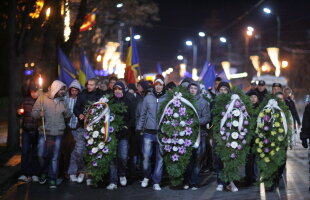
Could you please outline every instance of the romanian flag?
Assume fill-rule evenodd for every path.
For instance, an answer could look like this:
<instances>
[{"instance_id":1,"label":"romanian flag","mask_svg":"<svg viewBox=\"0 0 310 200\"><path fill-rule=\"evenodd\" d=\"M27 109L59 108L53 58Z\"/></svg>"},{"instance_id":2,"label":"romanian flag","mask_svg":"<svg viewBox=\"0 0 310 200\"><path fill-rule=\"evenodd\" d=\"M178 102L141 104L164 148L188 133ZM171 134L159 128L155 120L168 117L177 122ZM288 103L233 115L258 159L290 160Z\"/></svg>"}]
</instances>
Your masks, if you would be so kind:
<instances>
[{"instance_id":1,"label":"romanian flag","mask_svg":"<svg viewBox=\"0 0 310 200\"><path fill-rule=\"evenodd\" d=\"M131 36L130 45L128 49L128 52L126 60L125 77L124 75L127 84L134 83L136 83L137 75L138 74L136 68L140 67L139 66L138 53L135 39L134 38L134 32L132 28L131 29Z\"/></svg>"},{"instance_id":2,"label":"romanian flag","mask_svg":"<svg viewBox=\"0 0 310 200\"><path fill-rule=\"evenodd\" d=\"M92 10L92 12L87 14L84 18L84 21L80 28L80 32L86 31L88 30L96 24L96 9Z\"/></svg>"}]
</instances>

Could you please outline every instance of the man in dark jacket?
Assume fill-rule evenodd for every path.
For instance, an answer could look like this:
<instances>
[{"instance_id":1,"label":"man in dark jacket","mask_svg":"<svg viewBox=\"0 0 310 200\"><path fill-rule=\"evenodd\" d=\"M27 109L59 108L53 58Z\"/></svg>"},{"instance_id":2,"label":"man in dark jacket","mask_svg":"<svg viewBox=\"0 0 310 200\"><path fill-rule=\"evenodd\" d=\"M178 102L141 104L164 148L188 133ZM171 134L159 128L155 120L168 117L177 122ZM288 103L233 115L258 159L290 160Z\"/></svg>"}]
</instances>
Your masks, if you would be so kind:
<instances>
[{"instance_id":1,"label":"man in dark jacket","mask_svg":"<svg viewBox=\"0 0 310 200\"><path fill-rule=\"evenodd\" d=\"M144 161L143 159L144 178L141 184L143 188L147 187L149 183L149 179L152 178L153 182L153 190L161 190L160 184L162 176L163 170L163 162L162 153L158 142L157 135L159 130L158 121L158 114L161 104L165 101L166 97L165 90L164 77L160 75L157 75L154 82L154 87L153 91L148 94L144 99L142 104L140 116L137 125L136 129L139 134L144 130L143 141L143 153ZM153 153L156 153L155 166L154 172L152 173L150 161Z\"/></svg>"},{"instance_id":2,"label":"man in dark jacket","mask_svg":"<svg viewBox=\"0 0 310 200\"><path fill-rule=\"evenodd\" d=\"M256 88L257 95L258 93L259 102L262 102L264 100L265 96L268 92L265 85L266 85L264 80L259 80L257 90Z\"/></svg>"},{"instance_id":3,"label":"man in dark jacket","mask_svg":"<svg viewBox=\"0 0 310 200\"><path fill-rule=\"evenodd\" d=\"M38 120L34 119L31 115L32 109L35 102L38 97L38 88L35 84L30 87L30 95L25 98L21 104L21 108L17 111L19 115L23 117L22 124L22 141L21 164L21 176L17 179L20 181L27 182L31 179L34 183L39 181L38 176L38 168L39 166L37 154L38 134Z\"/></svg>"},{"instance_id":4,"label":"man in dark jacket","mask_svg":"<svg viewBox=\"0 0 310 200\"><path fill-rule=\"evenodd\" d=\"M198 83L193 82L188 85L188 89L189 93L193 95L195 100L196 100L197 108L198 106L197 112L199 116L199 122L201 138L200 144L198 149L194 149L192 153L190 164L188 166L185 177L185 182L184 189L189 189L191 186L193 191L198 189L197 183L198 185L198 177L201 167L202 163L202 159L206 149L206 137L207 133L206 128L206 124L211 121L211 116L209 103L201 96L200 91L200 87Z\"/></svg>"},{"instance_id":5,"label":"man in dark jacket","mask_svg":"<svg viewBox=\"0 0 310 200\"><path fill-rule=\"evenodd\" d=\"M302 140L302 145L304 148L308 148L308 144L310 137L310 104L308 103L305 108L304 115L303 113L302 126L300 135L300 139ZM310 166L309 164L309 168L310 170ZM310 188L309 186L309 190L310 192Z\"/></svg>"},{"instance_id":6,"label":"man in dark jacket","mask_svg":"<svg viewBox=\"0 0 310 200\"><path fill-rule=\"evenodd\" d=\"M118 104L122 103L127 107L127 111L123 115L124 126L120 131L116 133L117 141L118 139L117 146L118 144L117 151L117 158L113 159L110 164L110 183L107 187L108 190L112 190L117 189L118 175L122 186L126 186L127 184L126 174L128 154L129 145L128 144L128 140L130 132L130 127L132 126L134 119L134 108L131 101L125 96L125 88L124 84L120 81L116 82L113 87L114 89L114 95L112 99L113 103ZM117 162L117 167L116 165Z\"/></svg>"},{"instance_id":7,"label":"man in dark jacket","mask_svg":"<svg viewBox=\"0 0 310 200\"><path fill-rule=\"evenodd\" d=\"M295 127L297 121L298 126L302 125L301 124L301 123L296 107L294 102L291 97L292 95L292 89L287 87L287 88L284 89L285 101L286 105L290 108L289 109L291 112L293 118L294 124Z\"/></svg>"}]
</instances>

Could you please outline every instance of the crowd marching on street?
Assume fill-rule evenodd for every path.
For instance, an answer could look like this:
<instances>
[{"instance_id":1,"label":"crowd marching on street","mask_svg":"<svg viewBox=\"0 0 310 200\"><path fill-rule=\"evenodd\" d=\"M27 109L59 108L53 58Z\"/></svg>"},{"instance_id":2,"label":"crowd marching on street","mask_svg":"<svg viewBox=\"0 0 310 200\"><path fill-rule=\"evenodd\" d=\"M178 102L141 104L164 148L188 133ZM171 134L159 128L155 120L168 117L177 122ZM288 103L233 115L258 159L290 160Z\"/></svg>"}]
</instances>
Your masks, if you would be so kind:
<instances>
[{"instance_id":1,"label":"crowd marching on street","mask_svg":"<svg viewBox=\"0 0 310 200\"><path fill-rule=\"evenodd\" d=\"M125 80L112 76L107 79L90 78L84 89L76 79L67 87L62 81L54 80L46 93L41 94L35 81L31 84L18 112L22 119L22 157L19 181L45 183L52 189L59 187L60 180L65 179L75 183L84 183L88 186L96 187L104 181L109 182L105 189L112 190L126 186L129 181L140 181L142 189L151 186L155 190L160 191L163 176L167 174L172 185L185 189L198 190L200 172L210 171L217 174L217 184L216 191L225 191L238 192L236 181L241 178L250 185L264 181L267 192L277 188L285 167L287 150L294 145L297 130L301 128L300 137L303 148L308 148L310 133L310 104L307 105L301 122L294 102L292 89L283 86L279 83L273 83L272 91L268 91L264 80L252 82L250 91L243 91L218 77L214 80L214 88L206 88L200 83L187 78L177 84L173 82L166 83L163 76L157 75L154 81L141 80L135 84L126 84ZM245 177L240 177L240 169L245 171ZM142 171L143 176L137 176Z\"/></svg>"}]
</instances>

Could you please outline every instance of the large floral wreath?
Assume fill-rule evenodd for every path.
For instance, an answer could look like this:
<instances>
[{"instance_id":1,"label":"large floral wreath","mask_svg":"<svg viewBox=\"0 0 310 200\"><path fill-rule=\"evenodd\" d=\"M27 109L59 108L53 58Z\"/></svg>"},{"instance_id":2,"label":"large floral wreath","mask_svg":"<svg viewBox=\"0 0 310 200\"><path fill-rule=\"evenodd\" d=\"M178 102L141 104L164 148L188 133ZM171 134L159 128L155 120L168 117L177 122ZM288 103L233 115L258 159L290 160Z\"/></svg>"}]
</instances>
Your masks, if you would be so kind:
<instances>
[{"instance_id":1,"label":"large floral wreath","mask_svg":"<svg viewBox=\"0 0 310 200\"><path fill-rule=\"evenodd\" d=\"M290 118L290 114L286 106L283 102L278 101L271 97L268 101L264 101L260 107L260 111L257 120L257 126L255 132L255 144L252 151L256 153L258 160L257 164L260 170L261 182L264 182L265 186L270 187L273 183L274 179L277 174L279 167L285 163L286 159L286 152L291 133L291 129L289 125L291 122Z\"/></svg>"},{"instance_id":2,"label":"large floral wreath","mask_svg":"<svg viewBox=\"0 0 310 200\"><path fill-rule=\"evenodd\" d=\"M224 165L223 171L220 175L221 179L228 182L240 179L239 170L241 166L245 164L247 155L249 151L249 146L252 136L251 137L252 123L250 117L251 113L253 112L249 98L243 94L236 87L234 90L234 94L222 94L217 96L215 100L215 105L213 111L214 118L213 122L214 128L214 138L216 142L216 152L220 157Z\"/></svg>"},{"instance_id":3,"label":"large floral wreath","mask_svg":"<svg viewBox=\"0 0 310 200\"><path fill-rule=\"evenodd\" d=\"M171 184L175 186L182 184L184 174L189 163L193 148L197 148L199 146L200 138L200 133L198 121L198 115L196 110L194 101L193 96L179 88L177 88L172 91L168 92L167 100L162 104L161 108L159 125L160 125L161 134L158 135L158 139L163 148L164 154L164 160Z\"/></svg>"},{"instance_id":4,"label":"large floral wreath","mask_svg":"<svg viewBox=\"0 0 310 200\"><path fill-rule=\"evenodd\" d=\"M95 185L102 180L103 176L107 174L109 170L109 163L112 159L116 157L117 140L115 134L115 133L119 131L123 125L123 120L122 113L126 112L126 106L123 104L118 104L110 103L109 96L105 96L97 102L93 104L88 108L85 123L86 133L85 131L84 137L86 140L86 168L87 172L92 178L92 183Z\"/></svg>"}]
</instances>

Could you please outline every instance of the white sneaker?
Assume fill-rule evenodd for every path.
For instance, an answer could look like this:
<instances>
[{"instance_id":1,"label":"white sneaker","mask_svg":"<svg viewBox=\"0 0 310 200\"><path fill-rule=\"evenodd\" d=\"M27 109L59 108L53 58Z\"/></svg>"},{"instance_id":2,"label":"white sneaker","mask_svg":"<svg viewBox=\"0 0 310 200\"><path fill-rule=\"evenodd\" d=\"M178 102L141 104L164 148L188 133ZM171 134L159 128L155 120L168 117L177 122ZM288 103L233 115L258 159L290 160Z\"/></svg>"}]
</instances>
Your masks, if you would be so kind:
<instances>
[{"instance_id":1,"label":"white sneaker","mask_svg":"<svg viewBox=\"0 0 310 200\"><path fill-rule=\"evenodd\" d=\"M111 190L117 189L117 185L113 183L110 183L107 187L106 189Z\"/></svg>"},{"instance_id":2,"label":"white sneaker","mask_svg":"<svg viewBox=\"0 0 310 200\"><path fill-rule=\"evenodd\" d=\"M217 184L216 191L223 191L223 186L224 185L220 184L218 186Z\"/></svg>"},{"instance_id":3,"label":"white sneaker","mask_svg":"<svg viewBox=\"0 0 310 200\"><path fill-rule=\"evenodd\" d=\"M142 182L141 183L141 187L146 188L148 186L149 180L148 178L144 178Z\"/></svg>"},{"instance_id":4,"label":"white sneaker","mask_svg":"<svg viewBox=\"0 0 310 200\"><path fill-rule=\"evenodd\" d=\"M18 181L26 182L30 181L27 179L29 178L24 175L21 175L18 179Z\"/></svg>"},{"instance_id":5,"label":"white sneaker","mask_svg":"<svg viewBox=\"0 0 310 200\"><path fill-rule=\"evenodd\" d=\"M188 190L189 189L189 185L184 185L183 188L184 190Z\"/></svg>"},{"instance_id":6,"label":"white sneaker","mask_svg":"<svg viewBox=\"0 0 310 200\"><path fill-rule=\"evenodd\" d=\"M70 182L77 182L77 176L75 174L71 174L73 175L70 175Z\"/></svg>"},{"instance_id":7,"label":"white sneaker","mask_svg":"<svg viewBox=\"0 0 310 200\"><path fill-rule=\"evenodd\" d=\"M197 186L194 186L190 189L194 191L198 190L198 187Z\"/></svg>"},{"instance_id":8,"label":"white sneaker","mask_svg":"<svg viewBox=\"0 0 310 200\"><path fill-rule=\"evenodd\" d=\"M121 186L126 186L127 185L127 181L126 177L120 177L120 182Z\"/></svg>"},{"instance_id":9,"label":"white sneaker","mask_svg":"<svg viewBox=\"0 0 310 200\"><path fill-rule=\"evenodd\" d=\"M87 186L91 186L92 184L92 180L90 179L86 179L86 184Z\"/></svg>"},{"instance_id":10,"label":"white sneaker","mask_svg":"<svg viewBox=\"0 0 310 200\"><path fill-rule=\"evenodd\" d=\"M81 175L80 173L77 179L77 182L80 183L82 183L84 180L85 174L81 173Z\"/></svg>"},{"instance_id":11,"label":"white sneaker","mask_svg":"<svg viewBox=\"0 0 310 200\"><path fill-rule=\"evenodd\" d=\"M35 182L39 182L39 180L38 176L34 176L36 175L32 176L32 181Z\"/></svg>"},{"instance_id":12,"label":"white sneaker","mask_svg":"<svg viewBox=\"0 0 310 200\"><path fill-rule=\"evenodd\" d=\"M232 192L238 192L238 189L233 182L230 182L230 185L226 186L228 187L226 188Z\"/></svg>"},{"instance_id":13,"label":"white sneaker","mask_svg":"<svg viewBox=\"0 0 310 200\"><path fill-rule=\"evenodd\" d=\"M160 191L161 189L160 185L158 184L154 184L153 187L154 190Z\"/></svg>"}]
</instances>

